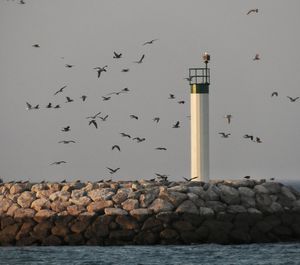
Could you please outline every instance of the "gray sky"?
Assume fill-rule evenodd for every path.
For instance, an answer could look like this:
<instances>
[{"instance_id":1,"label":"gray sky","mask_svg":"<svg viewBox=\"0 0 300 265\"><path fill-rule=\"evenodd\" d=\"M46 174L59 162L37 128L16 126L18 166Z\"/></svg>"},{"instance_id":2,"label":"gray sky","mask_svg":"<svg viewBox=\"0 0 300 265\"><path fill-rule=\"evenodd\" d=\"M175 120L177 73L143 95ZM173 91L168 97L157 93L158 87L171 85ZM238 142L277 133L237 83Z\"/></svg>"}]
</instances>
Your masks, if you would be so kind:
<instances>
[{"instance_id":1,"label":"gray sky","mask_svg":"<svg viewBox=\"0 0 300 265\"><path fill-rule=\"evenodd\" d=\"M211 178L236 178L247 175L267 178L298 179L300 170L299 155L300 141L299 136L300 128L299 121L300 100L292 104L286 96L299 97L300 70L299 1L267 0L262 1L172 0L155 1L137 0L91 0L87 1L71 0L25 0L26 4L22 5L15 1L0 0L0 176L6 180L15 179L28 179L32 181L69 179L95 180L110 177L106 167L121 168L114 177L118 179L153 178L155 173L168 174L173 181L190 176L190 131L189 86L184 79L188 74L188 67L202 67L201 53L207 51L211 54L210 117L210 166ZM98 120L99 130L89 126L86 117L99 111L110 116L105 123ZM115 95L108 101L102 101L101 97L113 91L119 91L125 87L130 89L129 94ZM121 137L120 132L146 138L146 142L138 143ZM260 137L264 143L258 144L242 138L245 133ZM98 79L94 67L108 65L108 71ZM41 109L37 111L26 111L26 102L40 105ZM57 110L44 108L48 103L61 104L62 108ZM230 132L232 136L225 140L219 136L220 131ZM64 85L68 85L63 93L53 97L54 92ZM113 59L113 51L123 52L123 59ZM57 141L74 139L76 144L62 145ZM53 161L66 160L67 164L56 166L49 166ZM250 8L259 8L259 14L245 15ZM223 116L230 113L234 116L229 126ZM122 152L110 151L113 144L120 145ZM181 123L181 128L173 130L172 126L178 119ZM145 42L156 38L160 39L151 45L141 45ZM71 126L71 131L67 133L61 132L62 126ZM154 150L159 145L168 148L166 152ZM257 52L261 55L261 61L251 60ZM134 64L143 54L145 58L143 64ZM157 125L151 120L156 116L162 117ZM130 113L139 116L139 120L129 119ZM65 104L66 96L73 98L74 102ZM84 94L88 96L86 102L82 102L79 97ZM176 101L168 99L169 93L176 95ZM278 91L279 96L271 98L272 91ZM130 68L129 73L122 73L121 68ZM75 64L73 68L66 68L64 64ZM178 104L177 100L185 100L187 104ZM35 43L40 44L41 48L32 48Z\"/></svg>"}]
</instances>

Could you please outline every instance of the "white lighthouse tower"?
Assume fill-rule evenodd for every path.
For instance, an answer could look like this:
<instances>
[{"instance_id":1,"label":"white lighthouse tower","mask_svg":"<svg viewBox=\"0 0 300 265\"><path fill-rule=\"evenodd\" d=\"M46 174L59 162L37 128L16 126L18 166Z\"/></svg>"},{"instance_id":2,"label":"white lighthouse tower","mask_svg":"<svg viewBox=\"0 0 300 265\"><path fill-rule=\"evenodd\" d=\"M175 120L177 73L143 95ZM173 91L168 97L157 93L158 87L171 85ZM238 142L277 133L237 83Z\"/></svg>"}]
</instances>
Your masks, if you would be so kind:
<instances>
[{"instance_id":1,"label":"white lighthouse tower","mask_svg":"<svg viewBox=\"0 0 300 265\"><path fill-rule=\"evenodd\" d=\"M205 64L205 68L189 68L189 76L191 91L191 103L190 101L191 109L191 179L194 181L198 181L209 182L209 95L210 73L210 69L206 67L210 59L210 55L207 53L203 53L203 59Z\"/></svg>"}]
</instances>

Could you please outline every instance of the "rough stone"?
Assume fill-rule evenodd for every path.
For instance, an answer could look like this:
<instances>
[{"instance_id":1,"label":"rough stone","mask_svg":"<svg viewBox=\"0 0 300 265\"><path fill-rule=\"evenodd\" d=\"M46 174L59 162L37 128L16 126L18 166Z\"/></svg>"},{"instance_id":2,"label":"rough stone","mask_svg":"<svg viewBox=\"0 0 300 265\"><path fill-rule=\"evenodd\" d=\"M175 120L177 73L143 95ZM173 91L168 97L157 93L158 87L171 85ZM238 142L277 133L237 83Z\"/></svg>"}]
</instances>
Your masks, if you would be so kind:
<instances>
[{"instance_id":1,"label":"rough stone","mask_svg":"<svg viewBox=\"0 0 300 265\"><path fill-rule=\"evenodd\" d=\"M0 212L4 212L3 213L7 212L10 207L11 207L13 203L14 202L9 199L5 198L1 200L0 201Z\"/></svg>"},{"instance_id":2,"label":"rough stone","mask_svg":"<svg viewBox=\"0 0 300 265\"><path fill-rule=\"evenodd\" d=\"M17 202L21 207L25 208L29 208L31 205L31 204L36 198L35 194L29 191L25 191L18 197Z\"/></svg>"},{"instance_id":3,"label":"rough stone","mask_svg":"<svg viewBox=\"0 0 300 265\"><path fill-rule=\"evenodd\" d=\"M261 185L266 188L270 193L275 194L280 192L281 190L281 188L282 184L275 182L266 182Z\"/></svg>"},{"instance_id":4,"label":"rough stone","mask_svg":"<svg viewBox=\"0 0 300 265\"><path fill-rule=\"evenodd\" d=\"M193 202L189 200L186 200L184 201L177 207L176 212L179 213L186 213L198 215L199 214L199 210L198 209Z\"/></svg>"},{"instance_id":5,"label":"rough stone","mask_svg":"<svg viewBox=\"0 0 300 265\"><path fill-rule=\"evenodd\" d=\"M292 201L295 201L297 199L295 195L290 191L290 189L284 186L281 188L281 194L282 192L283 196Z\"/></svg>"},{"instance_id":6,"label":"rough stone","mask_svg":"<svg viewBox=\"0 0 300 265\"><path fill-rule=\"evenodd\" d=\"M116 217L116 223L120 225L122 229L127 230L135 230L139 229L139 226L135 219L133 217L124 215L120 215Z\"/></svg>"},{"instance_id":7,"label":"rough stone","mask_svg":"<svg viewBox=\"0 0 300 265\"><path fill-rule=\"evenodd\" d=\"M104 211L106 215L128 215L128 212L122 209L118 208L105 208Z\"/></svg>"},{"instance_id":8,"label":"rough stone","mask_svg":"<svg viewBox=\"0 0 300 265\"><path fill-rule=\"evenodd\" d=\"M212 209L216 212L219 212L226 211L227 206L226 204L219 201L207 201L205 204L205 206Z\"/></svg>"},{"instance_id":9,"label":"rough stone","mask_svg":"<svg viewBox=\"0 0 300 265\"><path fill-rule=\"evenodd\" d=\"M147 207L155 200L159 193L159 189L157 188L155 188L150 190L146 193L145 194L141 194L139 199L140 205L140 207L146 208Z\"/></svg>"},{"instance_id":10,"label":"rough stone","mask_svg":"<svg viewBox=\"0 0 300 265\"><path fill-rule=\"evenodd\" d=\"M95 201L104 200L111 200L112 198L115 194L113 189L109 188L104 188L102 189L96 189L89 192L88 191L88 195L95 203Z\"/></svg>"},{"instance_id":11,"label":"rough stone","mask_svg":"<svg viewBox=\"0 0 300 265\"><path fill-rule=\"evenodd\" d=\"M113 202L110 200L106 200L108 201L100 200L102 201L97 201L90 203L87 207L87 211L90 212L104 212L104 209L107 208L111 207L113 206Z\"/></svg>"},{"instance_id":12,"label":"rough stone","mask_svg":"<svg viewBox=\"0 0 300 265\"><path fill-rule=\"evenodd\" d=\"M219 187L221 191L220 197L222 201L230 205L231 204L239 204L240 202L240 198L238 190L232 187L225 185L219 185Z\"/></svg>"},{"instance_id":13,"label":"rough stone","mask_svg":"<svg viewBox=\"0 0 300 265\"><path fill-rule=\"evenodd\" d=\"M49 219L53 219L52 218L55 214L55 212L47 209L43 209L39 211L35 214L34 219L35 221L39 223Z\"/></svg>"},{"instance_id":14,"label":"rough stone","mask_svg":"<svg viewBox=\"0 0 300 265\"><path fill-rule=\"evenodd\" d=\"M49 197L49 199L52 201L58 200L63 201L68 201L70 199L71 195L71 193L67 191L59 191L52 193Z\"/></svg>"},{"instance_id":15,"label":"rough stone","mask_svg":"<svg viewBox=\"0 0 300 265\"><path fill-rule=\"evenodd\" d=\"M136 199L129 199L121 203L123 209L130 212L131 210L139 208L139 201Z\"/></svg>"},{"instance_id":16,"label":"rough stone","mask_svg":"<svg viewBox=\"0 0 300 265\"><path fill-rule=\"evenodd\" d=\"M91 203L91 199L87 196L81 196L83 197L75 198L70 198L72 199L68 200L74 204L85 207Z\"/></svg>"},{"instance_id":17,"label":"rough stone","mask_svg":"<svg viewBox=\"0 0 300 265\"><path fill-rule=\"evenodd\" d=\"M39 198L41 199L34 200L31 205L32 206L30 207L36 211L38 211L42 209L49 209L50 207L50 201L44 198Z\"/></svg>"},{"instance_id":18,"label":"rough stone","mask_svg":"<svg viewBox=\"0 0 300 265\"><path fill-rule=\"evenodd\" d=\"M176 207L182 203L182 202L188 198L188 196L184 193L173 191L161 191L159 194L159 198L166 200L173 204Z\"/></svg>"},{"instance_id":19,"label":"rough stone","mask_svg":"<svg viewBox=\"0 0 300 265\"><path fill-rule=\"evenodd\" d=\"M196 186L192 187L188 187L188 192L195 194L202 198L204 197L204 191L202 186Z\"/></svg>"},{"instance_id":20,"label":"rough stone","mask_svg":"<svg viewBox=\"0 0 300 265\"><path fill-rule=\"evenodd\" d=\"M254 192L257 193L265 194L269 194L270 192L267 188L262 185L256 185L254 188Z\"/></svg>"},{"instance_id":21,"label":"rough stone","mask_svg":"<svg viewBox=\"0 0 300 265\"><path fill-rule=\"evenodd\" d=\"M17 221L21 221L25 219L32 219L35 215L36 211L30 208L19 208L17 209L16 209L14 213L14 217Z\"/></svg>"},{"instance_id":22,"label":"rough stone","mask_svg":"<svg viewBox=\"0 0 300 265\"><path fill-rule=\"evenodd\" d=\"M156 213L168 211L170 211L174 209L174 206L169 202L165 200L158 198L153 201L153 202L149 207L149 209L154 211Z\"/></svg>"},{"instance_id":23,"label":"rough stone","mask_svg":"<svg viewBox=\"0 0 300 265\"><path fill-rule=\"evenodd\" d=\"M249 197L251 198L255 196L255 192L251 189L247 187L239 187L238 190L241 196Z\"/></svg>"},{"instance_id":24,"label":"rough stone","mask_svg":"<svg viewBox=\"0 0 300 265\"><path fill-rule=\"evenodd\" d=\"M78 216L81 213L85 211L85 208L83 206L75 205L71 205L67 207L67 211L70 215L74 216Z\"/></svg>"},{"instance_id":25,"label":"rough stone","mask_svg":"<svg viewBox=\"0 0 300 265\"><path fill-rule=\"evenodd\" d=\"M67 201L56 200L54 201L50 204L51 211L52 210L59 213L60 212L62 212L68 209L66 208L71 205L71 202Z\"/></svg>"},{"instance_id":26,"label":"rough stone","mask_svg":"<svg viewBox=\"0 0 300 265\"><path fill-rule=\"evenodd\" d=\"M214 215L214 210L210 208L204 207L200 207L199 212L200 215L206 217L213 217Z\"/></svg>"}]
</instances>

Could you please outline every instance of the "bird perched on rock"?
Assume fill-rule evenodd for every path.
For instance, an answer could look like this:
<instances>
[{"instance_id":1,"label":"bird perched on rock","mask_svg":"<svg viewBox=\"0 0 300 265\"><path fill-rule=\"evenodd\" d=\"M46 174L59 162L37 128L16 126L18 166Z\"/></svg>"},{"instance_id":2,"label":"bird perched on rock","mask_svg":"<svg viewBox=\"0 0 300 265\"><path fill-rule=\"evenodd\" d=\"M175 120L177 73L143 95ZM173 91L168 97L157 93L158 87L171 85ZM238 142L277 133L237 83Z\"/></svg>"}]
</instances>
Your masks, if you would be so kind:
<instances>
[{"instance_id":1,"label":"bird perched on rock","mask_svg":"<svg viewBox=\"0 0 300 265\"><path fill-rule=\"evenodd\" d=\"M57 105L53 108L57 109L60 108L60 105Z\"/></svg>"},{"instance_id":2,"label":"bird perched on rock","mask_svg":"<svg viewBox=\"0 0 300 265\"><path fill-rule=\"evenodd\" d=\"M67 85L64 86L59 89L59 90L54 93L54 95L57 95L58 93L62 93L63 91L67 86Z\"/></svg>"},{"instance_id":3,"label":"bird perched on rock","mask_svg":"<svg viewBox=\"0 0 300 265\"><path fill-rule=\"evenodd\" d=\"M119 53L119 54L115 52L114 53L114 54L113 58L118 59L122 57L122 53Z\"/></svg>"},{"instance_id":4,"label":"bird perched on rock","mask_svg":"<svg viewBox=\"0 0 300 265\"><path fill-rule=\"evenodd\" d=\"M250 176L244 176L245 179L250 179Z\"/></svg>"},{"instance_id":5,"label":"bird perched on rock","mask_svg":"<svg viewBox=\"0 0 300 265\"><path fill-rule=\"evenodd\" d=\"M168 179L168 175L156 173L154 174L156 175L158 180L161 181L167 181Z\"/></svg>"},{"instance_id":6,"label":"bird perched on rock","mask_svg":"<svg viewBox=\"0 0 300 265\"><path fill-rule=\"evenodd\" d=\"M99 79L102 72L107 72L106 67L107 69L108 65L103 66L105 67L96 67L93 69L97 70L98 76Z\"/></svg>"},{"instance_id":7,"label":"bird perched on rock","mask_svg":"<svg viewBox=\"0 0 300 265\"><path fill-rule=\"evenodd\" d=\"M251 9L247 12L247 16L248 15L252 13L258 13L259 9L257 8L255 9Z\"/></svg>"},{"instance_id":8,"label":"bird perched on rock","mask_svg":"<svg viewBox=\"0 0 300 265\"><path fill-rule=\"evenodd\" d=\"M70 64L69 64L65 64L66 69L67 68L71 68L75 66Z\"/></svg>"},{"instance_id":9,"label":"bird perched on rock","mask_svg":"<svg viewBox=\"0 0 300 265\"><path fill-rule=\"evenodd\" d=\"M47 108L52 108L52 103L50 101L46 107Z\"/></svg>"},{"instance_id":10,"label":"bird perched on rock","mask_svg":"<svg viewBox=\"0 0 300 265\"><path fill-rule=\"evenodd\" d=\"M143 61L145 57L145 54L143 54L141 58L139 59L141 60L135 61L133 62L136 63L141 64Z\"/></svg>"},{"instance_id":11,"label":"bird perched on rock","mask_svg":"<svg viewBox=\"0 0 300 265\"><path fill-rule=\"evenodd\" d=\"M152 39L154 40L146 41L144 44L143 42L143 46L149 44L154 44L152 43L156 41L159 39Z\"/></svg>"},{"instance_id":12,"label":"bird perched on rock","mask_svg":"<svg viewBox=\"0 0 300 265\"><path fill-rule=\"evenodd\" d=\"M80 97L84 103L85 99L86 101L87 96L85 95L83 95Z\"/></svg>"},{"instance_id":13,"label":"bird perched on rock","mask_svg":"<svg viewBox=\"0 0 300 265\"><path fill-rule=\"evenodd\" d=\"M223 138L228 138L231 134L230 133L220 132L219 133L222 137Z\"/></svg>"}]
</instances>

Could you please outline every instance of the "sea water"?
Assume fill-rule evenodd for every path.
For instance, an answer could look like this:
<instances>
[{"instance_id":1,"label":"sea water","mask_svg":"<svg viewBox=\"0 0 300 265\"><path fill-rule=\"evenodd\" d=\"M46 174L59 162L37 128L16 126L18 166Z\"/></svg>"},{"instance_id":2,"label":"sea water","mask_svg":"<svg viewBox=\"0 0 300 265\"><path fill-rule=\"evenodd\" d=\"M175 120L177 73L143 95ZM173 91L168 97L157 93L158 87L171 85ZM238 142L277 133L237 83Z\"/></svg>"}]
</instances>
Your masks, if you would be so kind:
<instances>
[{"instance_id":1,"label":"sea water","mask_svg":"<svg viewBox=\"0 0 300 265\"><path fill-rule=\"evenodd\" d=\"M224 265L234 264L245 265L300 265L300 243L290 243L284 244L278 243L276 244L260 244L238 245L223 245L209 244L182 246L140 246L96 247L83 246L69 247L65 246L61 247L4 247L0 248L0 264L16 264L29 265L38 264L42 265L49 264L63 265L72 264L82 264L91 265L96 264L111 265L115 264L142 265L153 265L157 264L162 265L187 265L191 264Z\"/></svg>"}]
</instances>

